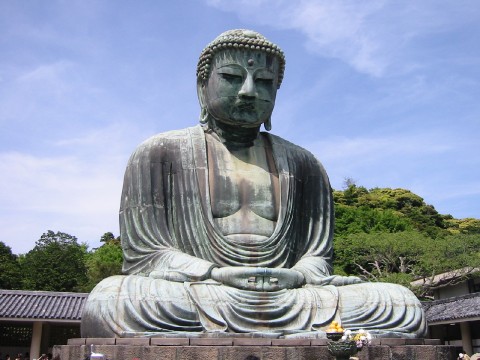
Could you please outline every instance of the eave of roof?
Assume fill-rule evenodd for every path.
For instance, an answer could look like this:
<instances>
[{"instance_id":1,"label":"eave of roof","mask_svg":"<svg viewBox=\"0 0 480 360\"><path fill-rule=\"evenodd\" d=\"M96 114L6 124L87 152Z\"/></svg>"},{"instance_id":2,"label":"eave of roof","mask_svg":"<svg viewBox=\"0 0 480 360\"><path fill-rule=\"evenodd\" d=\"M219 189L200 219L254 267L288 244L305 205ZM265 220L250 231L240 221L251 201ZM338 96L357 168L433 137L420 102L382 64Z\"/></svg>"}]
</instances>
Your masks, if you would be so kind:
<instances>
[{"instance_id":1,"label":"eave of roof","mask_svg":"<svg viewBox=\"0 0 480 360\"><path fill-rule=\"evenodd\" d=\"M470 276L474 277L480 275L480 268L476 267L463 267L465 268L458 269L451 271L435 275L433 278L423 278L415 280L410 283L413 286L421 286L426 285L435 286L440 285L444 283L458 279L464 278L466 276Z\"/></svg>"},{"instance_id":2,"label":"eave of roof","mask_svg":"<svg viewBox=\"0 0 480 360\"><path fill-rule=\"evenodd\" d=\"M468 321L480 319L480 293L473 293L467 295L454 297L445 299L428 302L423 302L422 304L425 310L428 325L450 322L455 322L459 320Z\"/></svg>"},{"instance_id":3,"label":"eave of roof","mask_svg":"<svg viewBox=\"0 0 480 360\"><path fill-rule=\"evenodd\" d=\"M49 320L61 320L80 321L83 309L89 293L53 292L41 291L5 290L0 290L0 318L16 320L32 320L36 319Z\"/></svg>"}]
</instances>

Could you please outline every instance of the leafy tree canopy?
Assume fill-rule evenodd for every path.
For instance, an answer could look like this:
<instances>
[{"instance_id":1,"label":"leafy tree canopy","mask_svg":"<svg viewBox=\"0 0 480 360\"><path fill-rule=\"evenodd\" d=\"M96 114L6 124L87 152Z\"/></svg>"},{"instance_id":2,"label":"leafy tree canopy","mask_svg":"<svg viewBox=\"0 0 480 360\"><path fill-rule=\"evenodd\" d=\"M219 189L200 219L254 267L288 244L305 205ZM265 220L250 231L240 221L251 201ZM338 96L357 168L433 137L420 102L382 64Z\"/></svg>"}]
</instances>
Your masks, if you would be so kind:
<instances>
[{"instance_id":1,"label":"leafy tree canopy","mask_svg":"<svg viewBox=\"0 0 480 360\"><path fill-rule=\"evenodd\" d=\"M21 289L22 277L20 266L17 260L17 255L13 254L10 247L0 241L0 289Z\"/></svg>"},{"instance_id":2,"label":"leafy tree canopy","mask_svg":"<svg viewBox=\"0 0 480 360\"><path fill-rule=\"evenodd\" d=\"M369 281L381 281L399 283L409 287L411 281L419 278L432 279L435 275L446 272L454 272L460 269L472 269L480 267L480 220L471 218L463 219L455 219L450 215L441 215L430 205L425 203L421 197L406 189L373 188L369 190L350 180L343 191L334 191L335 213L335 234L334 243L335 257L334 261L335 273L360 276ZM436 286L444 286L444 284L435 285L427 280L423 285L413 290L421 297L429 295ZM462 270L461 276L454 276L452 282L458 282L470 275L470 270L466 271Z\"/></svg>"},{"instance_id":3,"label":"leafy tree canopy","mask_svg":"<svg viewBox=\"0 0 480 360\"><path fill-rule=\"evenodd\" d=\"M101 237L101 241L105 244L89 253L86 262L88 280L82 290L87 291L91 291L95 285L105 278L111 276L121 274L123 259L123 254L119 237L115 237L111 232L107 232Z\"/></svg>"},{"instance_id":4,"label":"leafy tree canopy","mask_svg":"<svg viewBox=\"0 0 480 360\"><path fill-rule=\"evenodd\" d=\"M459 220L453 219L451 215L440 215L432 205L426 204L422 198L408 190L403 189L375 188L369 190L350 181L344 191L333 191L336 213L336 220L339 225L336 233L340 235L355 232L359 228L363 231L387 231L392 232L416 229L431 237L445 236L451 233L480 233L480 220L474 219L467 219ZM345 225L351 223L353 213L362 222L368 221L374 223L369 225L356 225L351 228ZM390 226L378 219L380 213L388 214L391 221Z\"/></svg>"},{"instance_id":5,"label":"leafy tree canopy","mask_svg":"<svg viewBox=\"0 0 480 360\"><path fill-rule=\"evenodd\" d=\"M448 227L448 231L453 234L480 234L480 219L470 218L460 219L456 219L450 218L446 220Z\"/></svg>"},{"instance_id":6,"label":"leafy tree canopy","mask_svg":"<svg viewBox=\"0 0 480 360\"><path fill-rule=\"evenodd\" d=\"M383 231L386 232L397 232L401 231L412 230L414 226L411 220L403 214L390 209L383 210L364 206L360 207L349 206L342 204L336 204L335 209L335 236L342 236L354 233L358 233L362 232L366 233Z\"/></svg>"},{"instance_id":7,"label":"leafy tree canopy","mask_svg":"<svg viewBox=\"0 0 480 360\"><path fill-rule=\"evenodd\" d=\"M120 244L120 237L115 237L113 233L111 232L106 232L101 236L100 241L104 243L111 243Z\"/></svg>"},{"instance_id":8,"label":"leafy tree canopy","mask_svg":"<svg viewBox=\"0 0 480 360\"><path fill-rule=\"evenodd\" d=\"M417 231L403 231L405 232L391 233L380 232L351 234L344 237L340 237L335 240L335 269L340 273L358 275L369 281L384 281L393 273L399 273L410 274L412 280L415 276L414 271L416 270L414 265L418 263L423 245L429 238Z\"/></svg>"},{"instance_id":9,"label":"leafy tree canopy","mask_svg":"<svg viewBox=\"0 0 480 360\"><path fill-rule=\"evenodd\" d=\"M24 276L22 288L32 290L59 291L77 291L87 281L86 272L85 259L87 252L87 246L84 244L79 244L76 237L65 233L59 232L55 233L49 229L36 243L34 249L27 253L21 261Z\"/></svg>"}]
</instances>

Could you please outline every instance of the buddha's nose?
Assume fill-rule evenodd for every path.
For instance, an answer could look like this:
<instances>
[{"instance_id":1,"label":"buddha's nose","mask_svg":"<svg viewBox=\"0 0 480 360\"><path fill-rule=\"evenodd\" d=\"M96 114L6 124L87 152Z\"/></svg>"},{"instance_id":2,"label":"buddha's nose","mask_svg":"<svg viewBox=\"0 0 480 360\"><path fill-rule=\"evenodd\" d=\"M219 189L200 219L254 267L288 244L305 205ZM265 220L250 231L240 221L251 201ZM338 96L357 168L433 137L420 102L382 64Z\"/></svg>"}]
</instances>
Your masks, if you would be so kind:
<instances>
[{"instance_id":1,"label":"buddha's nose","mask_svg":"<svg viewBox=\"0 0 480 360\"><path fill-rule=\"evenodd\" d=\"M251 74L248 74L245 79L239 92L239 96L241 97L248 98L253 98L257 96L257 93L255 83Z\"/></svg>"}]
</instances>

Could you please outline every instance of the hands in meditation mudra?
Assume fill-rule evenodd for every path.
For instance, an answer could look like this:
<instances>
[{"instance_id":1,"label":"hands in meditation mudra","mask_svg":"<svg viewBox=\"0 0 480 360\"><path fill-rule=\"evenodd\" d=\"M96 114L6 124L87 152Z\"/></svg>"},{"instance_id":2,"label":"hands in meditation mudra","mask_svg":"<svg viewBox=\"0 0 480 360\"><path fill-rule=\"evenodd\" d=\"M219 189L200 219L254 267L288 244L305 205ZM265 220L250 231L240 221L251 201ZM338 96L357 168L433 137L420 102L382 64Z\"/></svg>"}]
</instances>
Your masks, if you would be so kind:
<instances>
[{"instance_id":1,"label":"hands in meditation mudra","mask_svg":"<svg viewBox=\"0 0 480 360\"><path fill-rule=\"evenodd\" d=\"M124 258L123 275L110 277L99 283L89 296L82 319L82 337L156 336L163 333L186 334L206 332L273 334L299 334L322 337L324 329L334 320L340 321L346 329L363 328L378 336L417 337L425 335L426 327L422 305L409 290L401 286L383 283L364 283L358 278L331 275L334 211L330 185L324 169L310 152L283 139L259 130L262 124L269 131L277 91L283 79L285 64L283 52L260 34L249 30L231 30L220 35L202 51L197 69L197 87L201 110L200 126L155 135L140 145L130 158L126 171L120 209L120 227Z\"/></svg>"}]
</instances>

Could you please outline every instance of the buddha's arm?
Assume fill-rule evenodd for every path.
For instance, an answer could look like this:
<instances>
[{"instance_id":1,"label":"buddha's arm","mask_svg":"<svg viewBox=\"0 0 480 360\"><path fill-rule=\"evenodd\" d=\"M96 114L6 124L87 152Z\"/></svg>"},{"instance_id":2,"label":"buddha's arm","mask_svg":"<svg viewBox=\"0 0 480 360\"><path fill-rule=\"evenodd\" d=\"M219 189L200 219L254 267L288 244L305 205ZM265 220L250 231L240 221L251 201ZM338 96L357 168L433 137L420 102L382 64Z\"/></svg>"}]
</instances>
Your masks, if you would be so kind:
<instances>
[{"instance_id":1,"label":"buddha's arm","mask_svg":"<svg viewBox=\"0 0 480 360\"><path fill-rule=\"evenodd\" d=\"M300 259L292 269L294 269L302 273L305 278L305 283L313 285L328 285L341 286L363 282L360 278L353 276L347 276L331 275L331 267L329 263L326 259L320 256L307 256Z\"/></svg>"},{"instance_id":2,"label":"buddha's arm","mask_svg":"<svg viewBox=\"0 0 480 360\"><path fill-rule=\"evenodd\" d=\"M144 266L138 269L140 270L139 274L159 279L178 282L187 282L204 280L210 278L212 269L217 266L216 265L202 259L174 250L164 249L166 250L158 250L153 254L141 260L138 264L143 264Z\"/></svg>"},{"instance_id":3,"label":"buddha's arm","mask_svg":"<svg viewBox=\"0 0 480 360\"><path fill-rule=\"evenodd\" d=\"M362 282L358 277L347 277L332 275L333 236L334 224L334 207L332 193L329 181L323 166L315 158L310 158L309 167L305 168L303 173L298 176L304 179L302 187L298 192L303 194L300 204L301 208L301 213L309 215L303 218L300 228L302 230L301 237L296 239L296 243L304 244L304 248L297 251L302 254L292 269L302 273L305 279L305 284L318 285L332 285L339 286ZM297 236L296 232L292 236Z\"/></svg>"},{"instance_id":4,"label":"buddha's arm","mask_svg":"<svg viewBox=\"0 0 480 360\"><path fill-rule=\"evenodd\" d=\"M171 281L195 281L209 278L211 269L217 265L194 255L203 253L201 239L198 207L194 206L193 184L196 178L182 166L186 162L182 157L184 147L178 140L172 141L165 137L159 136L148 141L139 147L130 158L125 174L120 211L120 229L124 256L123 273L155 277Z\"/></svg>"},{"instance_id":5,"label":"buddha's arm","mask_svg":"<svg viewBox=\"0 0 480 360\"><path fill-rule=\"evenodd\" d=\"M203 259L190 255L175 248L166 243L167 234L157 233L157 237L153 236L151 231L152 226L145 221L135 227L127 225L129 221L140 216L146 212L141 209L134 208L126 211L121 214L121 226L123 253L124 257L123 272L129 274L133 274L180 282L204 280L210 278L210 271L217 265Z\"/></svg>"}]
</instances>

